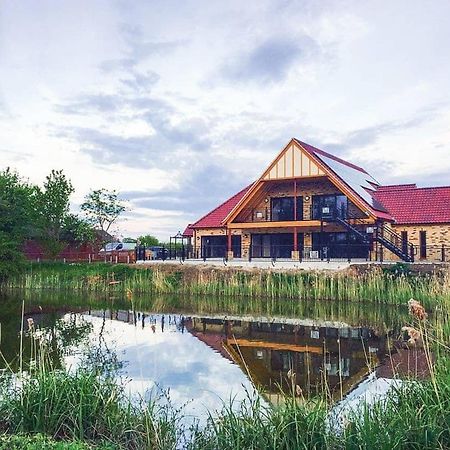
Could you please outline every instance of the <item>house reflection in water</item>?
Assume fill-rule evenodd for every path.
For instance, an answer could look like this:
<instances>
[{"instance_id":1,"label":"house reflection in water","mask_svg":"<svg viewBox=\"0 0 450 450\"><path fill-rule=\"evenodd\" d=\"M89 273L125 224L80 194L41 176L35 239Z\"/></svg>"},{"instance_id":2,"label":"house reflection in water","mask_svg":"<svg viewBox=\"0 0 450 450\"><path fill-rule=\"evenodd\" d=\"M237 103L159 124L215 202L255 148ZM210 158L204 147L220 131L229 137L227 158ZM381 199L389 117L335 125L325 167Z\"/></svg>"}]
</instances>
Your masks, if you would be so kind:
<instances>
[{"instance_id":1,"label":"house reflection in water","mask_svg":"<svg viewBox=\"0 0 450 450\"><path fill-rule=\"evenodd\" d=\"M247 318L224 316L204 317L197 315L147 313L123 310L107 310L103 311L88 311L91 315L124 322L137 327L150 328L153 333L188 332L215 351L239 366L242 370L270 401L276 402L282 398L282 393L290 392L294 384L298 386L304 396L311 396L324 392L337 401L367 376L371 370L376 370L378 376L388 378L397 377L428 377L429 373L426 356L421 348L406 348L403 342L392 338L400 334L391 330L389 343L386 332L366 326L354 326L341 322L306 319L272 319L262 318L251 320ZM289 370L296 375L292 378L288 377Z\"/></svg>"},{"instance_id":2,"label":"house reflection in water","mask_svg":"<svg viewBox=\"0 0 450 450\"><path fill-rule=\"evenodd\" d=\"M303 395L313 395L326 388L330 395L337 398L344 394L367 375L387 353L387 344L386 337L367 327L353 327L344 323L306 320L287 320L283 322L228 320L212 318L194 318L186 319L186 328L199 339L239 365L250 377L255 384L265 392L268 397L274 400L281 391L288 392L293 386L288 377L288 371L295 372L295 383L301 388Z\"/></svg>"}]
</instances>

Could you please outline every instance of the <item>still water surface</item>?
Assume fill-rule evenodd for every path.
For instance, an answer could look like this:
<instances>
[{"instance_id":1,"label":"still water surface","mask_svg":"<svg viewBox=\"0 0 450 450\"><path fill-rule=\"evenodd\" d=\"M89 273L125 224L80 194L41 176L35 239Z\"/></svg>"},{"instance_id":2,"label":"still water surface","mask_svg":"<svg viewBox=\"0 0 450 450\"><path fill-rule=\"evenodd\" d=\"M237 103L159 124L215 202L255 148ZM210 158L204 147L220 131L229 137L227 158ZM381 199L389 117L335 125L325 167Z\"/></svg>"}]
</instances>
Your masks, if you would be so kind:
<instances>
[{"instance_id":1,"label":"still water surface","mask_svg":"<svg viewBox=\"0 0 450 450\"><path fill-rule=\"evenodd\" d=\"M397 350L394 344L401 334L400 329L407 322L406 309L360 304L342 304L331 302L259 302L237 299L225 305L213 299L173 298L140 298L131 300L123 298L96 298L60 292L16 292L0 295L1 351L0 369L8 366L17 371L19 366L19 358L22 300L25 300L24 329L28 329L28 319L33 319L35 332L24 336L24 368L30 363L33 345L45 343L51 354L54 367L72 370L81 365L95 366L116 374L131 395L146 398L164 393L176 407L185 407L185 413L198 417L219 409L232 398L237 403L257 391L269 402L280 401L280 392L292 389L292 379L298 395L313 396L326 388L330 398L337 399L343 397L369 376L371 371L382 370L384 377L389 377L391 364L388 356Z\"/></svg>"}]
</instances>

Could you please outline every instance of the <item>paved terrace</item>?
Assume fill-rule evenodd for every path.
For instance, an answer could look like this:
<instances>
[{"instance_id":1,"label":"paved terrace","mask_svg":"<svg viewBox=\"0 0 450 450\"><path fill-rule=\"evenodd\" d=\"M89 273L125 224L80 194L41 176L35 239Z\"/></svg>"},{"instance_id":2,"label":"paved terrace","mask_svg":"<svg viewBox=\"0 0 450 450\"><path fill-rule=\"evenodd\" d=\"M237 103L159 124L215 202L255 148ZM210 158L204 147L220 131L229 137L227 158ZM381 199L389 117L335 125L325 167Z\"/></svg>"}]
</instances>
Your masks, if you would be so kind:
<instances>
[{"instance_id":1,"label":"paved terrace","mask_svg":"<svg viewBox=\"0 0 450 450\"><path fill-rule=\"evenodd\" d=\"M271 260L254 260L250 261L242 259L234 259L230 261L225 261L221 259L208 258L205 262L203 259L187 259L183 261L177 260L159 260L137 261L137 264L148 265L160 265L164 264L169 265L179 264L185 265L208 266L254 268L264 268L276 270L278 269L283 270L289 269L296 270L302 269L305 270L342 270L347 268L351 265L346 261L304 261L300 262L298 261L278 259L274 262ZM359 263L366 263L365 259L359 260L352 260L352 264Z\"/></svg>"}]
</instances>

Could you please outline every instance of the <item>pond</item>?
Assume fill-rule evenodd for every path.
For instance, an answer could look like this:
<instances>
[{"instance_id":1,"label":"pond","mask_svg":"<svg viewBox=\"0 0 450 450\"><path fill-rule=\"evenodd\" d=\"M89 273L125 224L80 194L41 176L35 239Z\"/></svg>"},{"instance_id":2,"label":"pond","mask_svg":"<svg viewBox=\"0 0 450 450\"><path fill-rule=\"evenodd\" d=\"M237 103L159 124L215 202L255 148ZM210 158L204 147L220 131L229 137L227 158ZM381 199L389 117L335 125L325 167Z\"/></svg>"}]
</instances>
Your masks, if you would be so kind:
<instances>
[{"instance_id":1,"label":"pond","mask_svg":"<svg viewBox=\"0 0 450 450\"><path fill-rule=\"evenodd\" d=\"M130 395L145 398L161 396L177 407L184 407L187 415L202 417L233 399L236 404L257 392L267 401L274 403L282 401L282 393L294 390L297 395L312 397L326 390L331 400L340 399L360 385L370 374L378 373L385 378L392 378L395 374L421 370L421 355L415 354L415 361L402 347L401 327L408 322L407 309L357 303L278 301L260 301L241 299L223 301L197 298L136 297L132 298L96 297L66 292L44 291L15 291L0 294L0 349L1 353L0 368L18 371L20 366L21 326L25 331L22 343L23 369L33 363L37 344L44 344L51 356L53 369L73 370L83 364L113 373L125 386ZM22 324L22 300L25 304Z\"/></svg>"}]
</instances>

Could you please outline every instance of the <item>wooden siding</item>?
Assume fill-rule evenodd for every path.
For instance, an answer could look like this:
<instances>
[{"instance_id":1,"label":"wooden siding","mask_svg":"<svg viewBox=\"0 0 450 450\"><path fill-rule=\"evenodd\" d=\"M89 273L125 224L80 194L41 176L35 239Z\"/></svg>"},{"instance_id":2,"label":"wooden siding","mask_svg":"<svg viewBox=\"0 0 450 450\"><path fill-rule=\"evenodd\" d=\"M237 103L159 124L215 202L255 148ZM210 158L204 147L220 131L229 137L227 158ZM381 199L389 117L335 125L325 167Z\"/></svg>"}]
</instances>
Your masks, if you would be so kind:
<instances>
[{"instance_id":1,"label":"wooden siding","mask_svg":"<svg viewBox=\"0 0 450 450\"><path fill-rule=\"evenodd\" d=\"M274 180L292 178L299 178L325 176L325 172L321 169L311 157L311 156L297 146L292 143L285 151L281 153L277 159L271 164L262 177L263 180Z\"/></svg>"}]
</instances>

